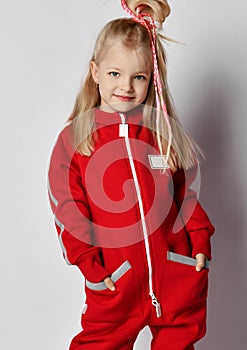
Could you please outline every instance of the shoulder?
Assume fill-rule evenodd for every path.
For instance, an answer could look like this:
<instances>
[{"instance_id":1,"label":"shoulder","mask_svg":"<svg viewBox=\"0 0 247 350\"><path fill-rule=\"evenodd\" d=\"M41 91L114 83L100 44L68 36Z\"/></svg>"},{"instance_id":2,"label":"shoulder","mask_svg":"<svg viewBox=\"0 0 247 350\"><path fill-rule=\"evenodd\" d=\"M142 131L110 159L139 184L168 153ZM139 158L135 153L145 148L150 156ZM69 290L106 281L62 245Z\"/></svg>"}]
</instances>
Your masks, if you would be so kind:
<instances>
[{"instance_id":1,"label":"shoulder","mask_svg":"<svg viewBox=\"0 0 247 350\"><path fill-rule=\"evenodd\" d=\"M73 149L73 130L72 123L70 122L65 125L62 130L60 130L55 140L55 143L54 148L57 147L63 147L61 146L68 148L66 147Z\"/></svg>"},{"instance_id":2,"label":"shoulder","mask_svg":"<svg viewBox=\"0 0 247 350\"><path fill-rule=\"evenodd\" d=\"M55 142L52 150L51 159L55 159L53 158L60 159L68 158L72 159L74 152L75 154L75 149L73 139L73 130L71 122L70 124L66 124L63 128L58 134L55 140Z\"/></svg>"},{"instance_id":3,"label":"shoulder","mask_svg":"<svg viewBox=\"0 0 247 350\"><path fill-rule=\"evenodd\" d=\"M175 171L171 171L171 173L174 183L176 183L178 185L182 185L186 187L186 188L189 187L195 182L199 180L201 180L197 177L200 176L199 164L195 164L195 165L187 169L181 168L179 168Z\"/></svg>"}]
</instances>

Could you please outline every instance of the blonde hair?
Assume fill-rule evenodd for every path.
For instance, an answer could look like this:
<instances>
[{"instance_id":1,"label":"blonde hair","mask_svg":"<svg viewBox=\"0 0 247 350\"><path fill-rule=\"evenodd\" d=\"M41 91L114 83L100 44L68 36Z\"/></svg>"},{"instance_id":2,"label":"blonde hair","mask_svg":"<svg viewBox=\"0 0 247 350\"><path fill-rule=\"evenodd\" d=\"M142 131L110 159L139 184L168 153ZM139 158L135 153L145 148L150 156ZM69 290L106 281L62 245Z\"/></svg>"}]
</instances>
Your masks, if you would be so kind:
<instances>
[{"instance_id":1,"label":"blonde hair","mask_svg":"<svg viewBox=\"0 0 247 350\"><path fill-rule=\"evenodd\" d=\"M99 64L108 48L112 45L114 41L118 40L126 47L130 49L141 49L146 57L152 62L152 54L149 34L147 30L144 26L129 18L120 18L109 22L100 32L97 39L92 57L90 61L88 73L77 96L73 110L68 121L73 121L74 135L74 141L77 152L89 157L94 149L94 143L92 135L94 128L94 117L93 108L100 106L101 100L98 88L96 85L91 72L91 62ZM200 148L196 143L184 130L177 116L167 82L166 57L165 51L161 41L167 38L157 32L156 51L161 81L163 89L163 96L167 109L172 130L172 139L171 150L168 163L173 170L180 168L188 169L197 163L199 154L205 158ZM164 118L159 118L159 126L156 125L155 96L153 81L151 76L148 92L144 102L143 117L144 125L152 130L153 138L155 144L160 144L160 139L162 136L162 148L161 153L165 154L167 148L168 132L167 124ZM170 13L170 8L166 0L128 0L127 3L130 9L135 13L138 6L145 5L145 12L150 14L162 29L162 24Z\"/></svg>"}]
</instances>

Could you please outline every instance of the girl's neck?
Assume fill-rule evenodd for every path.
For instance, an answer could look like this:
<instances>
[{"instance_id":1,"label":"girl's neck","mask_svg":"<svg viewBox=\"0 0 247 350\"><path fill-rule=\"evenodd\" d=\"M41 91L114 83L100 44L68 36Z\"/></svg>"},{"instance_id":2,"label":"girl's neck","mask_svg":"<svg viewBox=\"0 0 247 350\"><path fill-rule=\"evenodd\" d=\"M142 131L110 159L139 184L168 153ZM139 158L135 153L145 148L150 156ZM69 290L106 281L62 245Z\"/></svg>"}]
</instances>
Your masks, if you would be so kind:
<instances>
[{"instance_id":1,"label":"girl's neck","mask_svg":"<svg viewBox=\"0 0 247 350\"><path fill-rule=\"evenodd\" d=\"M112 105L113 106L102 105L95 108L103 113L115 115L116 114L122 113L126 115L130 115L138 113L141 113L143 110L144 105L140 104L126 111L120 109L122 108L117 108L117 104L116 106Z\"/></svg>"}]
</instances>

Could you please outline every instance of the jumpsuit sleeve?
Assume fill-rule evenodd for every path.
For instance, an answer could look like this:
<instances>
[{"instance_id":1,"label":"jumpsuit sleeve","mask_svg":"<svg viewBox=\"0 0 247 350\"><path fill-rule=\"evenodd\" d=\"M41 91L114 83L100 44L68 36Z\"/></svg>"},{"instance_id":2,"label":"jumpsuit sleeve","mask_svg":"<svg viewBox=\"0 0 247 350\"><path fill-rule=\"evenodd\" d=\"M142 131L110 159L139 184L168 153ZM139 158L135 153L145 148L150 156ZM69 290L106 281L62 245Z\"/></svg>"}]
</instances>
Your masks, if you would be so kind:
<instances>
[{"instance_id":1,"label":"jumpsuit sleeve","mask_svg":"<svg viewBox=\"0 0 247 350\"><path fill-rule=\"evenodd\" d=\"M174 190L173 196L185 228L187 232L191 248L191 254L193 258L199 253L204 253L210 261L212 257L211 254L211 246L210 239L215 231L215 229L210 220L207 214L198 201L196 191L189 187L194 181L197 175L198 167L196 166L187 170L182 169L178 169L173 175L173 186Z\"/></svg>"},{"instance_id":2,"label":"jumpsuit sleeve","mask_svg":"<svg viewBox=\"0 0 247 350\"><path fill-rule=\"evenodd\" d=\"M67 125L59 135L52 151L48 173L48 191L51 208L54 215L55 227L56 227L64 258L69 265L76 265L87 279L93 282L99 282L111 274L103 267L101 256L101 248L93 245L92 240L93 235L90 219L90 211L85 190L82 185L80 170L78 162L78 153L74 151L70 141L70 129Z\"/></svg>"}]
</instances>

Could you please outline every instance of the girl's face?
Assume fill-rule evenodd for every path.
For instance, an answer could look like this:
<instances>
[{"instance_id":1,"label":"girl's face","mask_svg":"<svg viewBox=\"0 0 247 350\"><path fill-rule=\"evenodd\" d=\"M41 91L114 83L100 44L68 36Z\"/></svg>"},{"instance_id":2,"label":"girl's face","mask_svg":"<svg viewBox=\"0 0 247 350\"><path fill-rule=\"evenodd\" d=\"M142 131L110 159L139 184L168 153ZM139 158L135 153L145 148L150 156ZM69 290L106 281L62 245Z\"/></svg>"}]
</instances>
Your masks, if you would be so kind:
<instances>
[{"instance_id":1,"label":"girl's face","mask_svg":"<svg viewBox=\"0 0 247 350\"><path fill-rule=\"evenodd\" d=\"M93 78L99 85L99 91L101 98L101 109L110 112L120 111L121 112L126 112L143 103L146 98L152 71L150 63L145 55L142 49L132 50L121 44L115 43L106 52L103 58L97 66L95 62L91 62L91 71Z\"/></svg>"}]
</instances>

